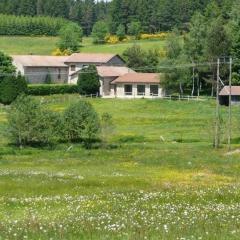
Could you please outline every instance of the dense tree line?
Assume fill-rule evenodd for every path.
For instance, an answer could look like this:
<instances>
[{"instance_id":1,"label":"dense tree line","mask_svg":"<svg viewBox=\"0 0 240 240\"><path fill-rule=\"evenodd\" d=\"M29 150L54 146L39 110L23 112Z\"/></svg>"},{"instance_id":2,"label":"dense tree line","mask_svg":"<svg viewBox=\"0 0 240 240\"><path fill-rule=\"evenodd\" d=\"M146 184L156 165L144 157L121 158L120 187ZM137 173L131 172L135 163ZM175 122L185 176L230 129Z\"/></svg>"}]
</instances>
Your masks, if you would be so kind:
<instances>
[{"instance_id":1,"label":"dense tree line","mask_svg":"<svg viewBox=\"0 0 240 240\"><path fill-rule=\"evenodd\" d=\"M54 36L58 35L58 34L60 30L68 21L61 18L42 17L20 16L10 15L0 14L0 35L43 35Z\"/></svg>"},{"instance_id":2,"label":"dense tree line","mask_svg":"<svg viewBox=\"0 0 240 240\"><path fill-rule=\"evenodd\" d=\"M100 20L105 20L108 24L111 32L116 33L120 25L125 27L125 32L127 32L131 22L140 22L142 27L143 31L148 32L166 31L171 29L175 26L186 28L189 21L196 10L203 12L206 6L211 0L171 0L173 1L165 0L112 0L111 2L102 0L101 1L87 0L2 0L0 3L0 13L17 15L40 16L62 17L76 22L81 25L85 34L90 35L93 25ZM218 0L221 2L227 0Z\"/></svg>"},{"instance_id":3,"label":"dense tree line","mask_svg":"<svg viewBox=\"0 0 240 240\"><path fill-rule=\"evenodd\" d=\"M167 57L162 64L174 66L187 64L192 67L185 67L172 68L167 71L167 77L165 82L167 90L179 91L179 93L183 94L191 91L192 95L200 94L201 90L212 95L214 94L216 88L217 70L217 59L220 58L220 74L223 81L228 85L229 73L229 57L232 56L234 60L233 84L240 85L240 70L239 66L240 58L239 50L240 22L239 12L240 8L240 1L226 1L223 2L219 1L213 1L208 5L203 13L196 11L190 20L188 32L182 36L180 34L179 29L174 30L170 35L167 41Z\"/></svg>"}]
</instances>

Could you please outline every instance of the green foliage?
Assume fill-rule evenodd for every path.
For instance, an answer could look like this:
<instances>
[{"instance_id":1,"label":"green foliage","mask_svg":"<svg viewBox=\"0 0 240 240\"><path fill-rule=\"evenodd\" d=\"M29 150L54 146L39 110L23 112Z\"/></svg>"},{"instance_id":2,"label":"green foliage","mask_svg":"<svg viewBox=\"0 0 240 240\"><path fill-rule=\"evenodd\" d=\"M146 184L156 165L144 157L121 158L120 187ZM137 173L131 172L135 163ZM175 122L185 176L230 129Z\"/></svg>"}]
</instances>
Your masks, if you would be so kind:
<instances>
[{"instance_id":1,"label":"green foliage","mask_svg":"<svg viewBox=\"0 0 240 240\"><path fill-rule=\"evenodd\" d=\"M98 137L98 134L100 130L100 121L98 115L90 103L85 101L79 101L76 103L74 103L69 106L64 112L63 116L64 126L64 134L67 140L72 142L79 141L79 140L84 142L87 148L91 146L91 142Z\"/></svg>"},{"instance_id":2,"label":"green foliage","mask_svg":"<svg viewBox=\"0 0 240 240\"><path fill-rule=\"evenodd\" d=\"M12 59L11 57L7 55L2 52L0 52L0 81L4 76L6 74L14 74L16 69L15 68L12 63Z\"/></svg>"},{"instance_id":3,"label":"green foliage","mask_svg":"<svg viewBox=\"0 0 240 240\"><path fill-rule=\"evenodd\" d=\"M106 36L109 32L107 24L103 21L99 21L95 23L93 27L92 33L91 35L93 39L93 43L96 44L104 43L105 42L105 38Z\"/></svg>"},{"instance_id":4,"label":"green foliage","mask_svg":"<svg viewBox=\"0 0 240 240\"><path fill-rule=\"evenodd\" d=\"M30 145L50 144L54 143L57 138L58 140L58 127L61 121L59 115L50 111L45 109L39 102L28 96L20 95L16 100L11 106L11 108L8 114L8 132L12 142L21 147L23 146Z\"/></svg>"},{"instance_id":5,"label":"green foliage","mask_svg":"<svg viewBox=\"0 0 240 240\"><path fill-rule=\"evenodd\" d=\"M127 64L127 66L141 72L157 72L157 67L159 63L159 58L160 58L158 50L150 50L146 51L142 49L139 45L134 44L133 46L129 48L124 51L123 55L126 60Z\"/></svg>"},{"instance_id":6,"label":"green foliage","mask_svg":"<svg viewBox=\"0 0 240 240\"><path fill-rule=\"evenodd\" d=\"M140 36L142 29L141 23L138 21L133 21L129 24L128 25L128 34L133 36L137 39L140 39Z\"/></svg>"},{"instance_id":7,"label":"green foliage","mask_svg":"<svg viewBox=\"0 0 240 240\"><path fill-rule=\"evenodd\" d=\"M96 67L95 65L90 65L90 66L83 69L81 71L79 75L77 84L79 93L84 95L87 94L96 94L99 92L100 84L99 78Z\"/></svg>"},{"instance_id":8,"label":"green foliage","mask_svg":"<svg viewBox=\"0 0 240 240\"><path fill-rule=\"evenodd\" d=\"M36 36L41 35L54 36L58 35L59 30L65 25L68 21L61 18L43 17L18 16L0 14L0 35L29 35Z\"/></svg>"},{"instance_id":9,"label":"green foliage","mask_svg":"<svg viewBox=\"0 0 240 240\"><path fill-rule=\"evenodd\" d=\"M120 24L117 29L116 34L120 41L122 41L126 36L126 34L124 25Z\"/></svg>"},{"instance_id":10,"label":"green foliage","mask_svg":"<svg viewBox=\"0 0 240 240\"><path fill-rule=\"evenodd\" d=\"M10 104L11 102L15 100L18 95L27 91L27 85L26 81L24 77L22 77L20 73L16 76L15 68L12 63L12 58L0 52L0 103L6 104Z\"/></svg>"},{"instance_id":11,"label":"green foliage","mask_svg":"<svg viewBox=\"0 0 240 240\"><path fill-rule=\"evenodd\" d=\"M218 17L218 18L213 20L207 32L206 40L205 45L206 46L205 50L205 54L209 60L213 59L216 60L216 58L224 56L229 56L231 46L231 42L228 34L225 28L225 22L223 18L222 17Z\"/></svg>"},{"instance_id":12,"label":"green foliage","mask_svg":"<svg viewBox=\"0 0 240 240\"><path fill-rule=\"evenodd\" d=\"M58 48L59 47L61 51L68 50L74 52L78 50L80 46L80 42L82 41L83 33L82 28L78 25L75 23L70 23L72 24L68 24L61 28L60 32L59 33L60 40L58 44Z\"/></svg>"},{"instance_id":13,"label":"green foliage","mask_svg":"<svg viewBox=\"0 0 240 240\"><path fill-rule=\"evenodd\" d=\"M40 96L44 96L56 94L69 94L78 93L78 87L77 85L61 84L41 84L37 85L28 85L28 93L29 95Z\"/></svg>"}]
</instances>

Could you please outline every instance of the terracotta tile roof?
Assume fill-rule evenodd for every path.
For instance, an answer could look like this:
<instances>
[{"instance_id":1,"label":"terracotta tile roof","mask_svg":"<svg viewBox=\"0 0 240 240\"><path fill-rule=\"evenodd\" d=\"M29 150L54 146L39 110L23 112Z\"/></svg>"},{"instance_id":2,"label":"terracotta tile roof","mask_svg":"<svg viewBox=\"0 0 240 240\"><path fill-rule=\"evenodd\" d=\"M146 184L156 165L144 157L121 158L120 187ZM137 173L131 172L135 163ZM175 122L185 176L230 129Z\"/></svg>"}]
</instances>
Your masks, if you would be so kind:
<instances>
[{"instance_id":1,"label":"terracotta tile roof","mask_svg":"<svg viewBox=\"0 0 240 240\"><path fill-rule=\"evenodd\" d=\"M98 73L100 77L117 77L122 76L128 73L132 73L136 72L131 69L126 67L104 66L98 66L97 69Z\"/></svg>"},{"instance_id":2,"label":"terracotta tile roof","mask_svg":"<svg viewBox=\"0 0 240 240\"><path fill-rule=\"evenodd\" d=\"M236 96L240 96L240 86L232 86L231 91L231 95ZM226 86L221 90L219 95L222 96L229 96L230 92L230 87L228 86Z\"/></svg>"},{"instance_id":3,"label":"terracotta tile roof","mask_svg":"<svg viewBox=\"0 0 240 240\"><path fill-rule=\"evenodd\" d=\"M149 73L130 73L126 74L117 78L117 79L111 82L112 84L119 83L156 83L156 84L160 83L160 79L162 75L163 74Z\"/></svg>"},{"instance_id":4,"label":"terracotta tile roof","mask_svg":"<svg viewBox=\"0 0 240 240\"><path fill-rule=\"evenodd\" d=\"M12 57L14 62L17 64L20 64L26 67L66 67L68 66L64 63L68 56L48 56L30 55L13 55Z\"/></svg>"},{"instance_id":5,"label":"terracotta tile roof","mask_svg":"<svg viewBox=\"0 0 240 240\"><path fill-rule=\"evenodd\" d=\"M106 63L112 59L113 57L118 56L114 54L110 54L90 53L75 53L73 54L67 58L65 62L68 63L78 63L76 62L83 63Z\"/></svg>"}]
</instances>

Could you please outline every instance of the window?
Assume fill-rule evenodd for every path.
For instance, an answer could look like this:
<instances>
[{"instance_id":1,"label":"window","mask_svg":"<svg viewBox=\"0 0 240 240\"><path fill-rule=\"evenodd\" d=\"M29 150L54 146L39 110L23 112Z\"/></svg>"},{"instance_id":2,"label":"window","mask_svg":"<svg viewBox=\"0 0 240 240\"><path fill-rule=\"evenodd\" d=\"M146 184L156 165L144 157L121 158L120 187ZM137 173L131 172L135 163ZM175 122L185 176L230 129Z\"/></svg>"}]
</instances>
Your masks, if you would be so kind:
<instances>
[{"instance_id":1,"label":"window","mask_svg":"<svg viewBox=\"0 0 240 240\"><path fill-rule=\"evenodd\" d=\"M125 95L132 95L132 85L124 85L124 89Z\"/></svg>"},{"instance_id":2,"label":"window","mask_svg":"<svg viewBox=\"0 0 240 240\"><path fill-rule=\"evenodd\" d=\"M137 95L141 96L145 96L145 85L137 85Z\"/></svg>"},{"instance_id":3,"label":"window","mask_svg":"<svg viewBox=\"0 0 240 240\"><path fill-rule=\"evenodd\" d=\"M76 71L76 65L71 65L71 71Z\"/></svg>"},{"instance_id":4,"label":"window","mask_svg":"<svg viewBox=\"0 0 240 240\"><path fill-rule=\"evenodd\" d=\"M150 94L153 96L158 96L159 92L159 88L158 85L150 85Z\"/></svg>"}]
</instances>

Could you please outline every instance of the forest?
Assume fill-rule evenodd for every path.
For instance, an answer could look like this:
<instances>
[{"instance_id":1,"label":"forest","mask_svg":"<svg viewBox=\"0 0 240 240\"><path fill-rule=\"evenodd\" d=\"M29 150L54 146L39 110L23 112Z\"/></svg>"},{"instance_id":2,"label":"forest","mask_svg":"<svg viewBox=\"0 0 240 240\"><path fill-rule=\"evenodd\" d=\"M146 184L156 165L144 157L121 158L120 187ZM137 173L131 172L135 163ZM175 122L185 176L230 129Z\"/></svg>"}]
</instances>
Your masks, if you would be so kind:
<instances>
[{"instance_id":1,"label":"forest","mask_svg":"<svg viewBox=\"0 0 240 240\"><path fill-rule=\"evenodd\" d=\"M110 1L78 0L1 0L0 5L0 13L5 14L32 16L44 16L59 17L68 19L78 23L83 28L85 36L91 33L93 25L100 20L106 21L110 27L111 32L115 33L120 24L124 26L127 32L128 25L133 21L138 21L141 23L142 27L145 32L153 33L161 31L167 31L176 26L183 29L187 28L187 24L196 10L203 12L207 4L212 0L188 0L184 1L180 0L147 0L114 0ZM228 0L218 0L217 2L225 8L232 2Z\"/></svg>"}]
</instances>

